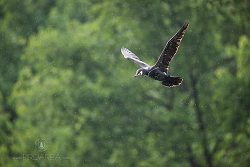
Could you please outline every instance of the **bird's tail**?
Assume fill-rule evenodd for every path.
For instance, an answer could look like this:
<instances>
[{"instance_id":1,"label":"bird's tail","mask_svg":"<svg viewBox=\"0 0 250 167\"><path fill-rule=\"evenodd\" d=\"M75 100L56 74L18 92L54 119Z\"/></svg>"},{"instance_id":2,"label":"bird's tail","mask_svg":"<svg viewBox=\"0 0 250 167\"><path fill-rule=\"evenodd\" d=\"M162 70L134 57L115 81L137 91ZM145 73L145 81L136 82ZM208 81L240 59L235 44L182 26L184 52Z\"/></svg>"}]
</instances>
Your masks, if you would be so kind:
<instances>
[{"instance_id":1,"label":"bird's tail","mask_svg":"<svg viewBox=\"0 0 250 167\"><path fill-rule=\"evenodd\" d=\"M162 80L162 85L166 86L167 87L171 87L178 86L182 83L183 79L180 77L173 77L167 76L163 82Z\"/></svg>"}]
</instances>

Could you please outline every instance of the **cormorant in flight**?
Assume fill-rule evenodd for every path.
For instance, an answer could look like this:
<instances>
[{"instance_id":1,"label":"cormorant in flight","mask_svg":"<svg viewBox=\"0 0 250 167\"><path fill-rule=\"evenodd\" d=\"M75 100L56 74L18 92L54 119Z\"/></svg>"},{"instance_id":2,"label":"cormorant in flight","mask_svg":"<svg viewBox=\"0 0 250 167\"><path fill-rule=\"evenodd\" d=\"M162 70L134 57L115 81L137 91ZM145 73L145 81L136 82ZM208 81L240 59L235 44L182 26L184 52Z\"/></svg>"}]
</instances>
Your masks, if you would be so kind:
<instances>
[{"instance_id":1,"label":"cormorant in flight","mask_svg":"<svg viewBox=\"0 0 250 167\"><path fill-rule=\"evenodd\" d=\"M163 50L155 65L151 66L144 62L139 59L136 55L126 48L121 48L121 51L124 56L124 58L129 59L141 67L136 71L135 77L136 76L141 76L146 75L156 80L162 81L162 85L169 87L177 86L181 84L183 80L181 77L175 77L168 75L169 67L170 62L176 53L179 47L181 41L189 25L186 21L183 25L175 35L168 41Z\"/></svg>"}]
</instances>

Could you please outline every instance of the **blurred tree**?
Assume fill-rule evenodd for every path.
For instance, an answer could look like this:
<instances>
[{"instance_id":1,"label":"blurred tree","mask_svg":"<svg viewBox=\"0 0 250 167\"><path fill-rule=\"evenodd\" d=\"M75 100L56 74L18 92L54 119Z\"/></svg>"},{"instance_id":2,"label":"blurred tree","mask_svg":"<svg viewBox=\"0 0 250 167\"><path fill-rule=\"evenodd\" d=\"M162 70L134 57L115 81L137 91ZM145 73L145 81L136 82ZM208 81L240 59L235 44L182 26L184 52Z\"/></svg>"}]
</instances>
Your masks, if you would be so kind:
<instances>
[{"instance_id":1,"label":"blurred tree","mask_svg":"<svg viewBox=\"0 0 250 167\"><path fill-rule=\"evenodd\" d=\"M217 159L227 159L221 162L227 165L238 166L248 166L250 159L249 148L244 146L249 145L249 120L250 116L249 107L249 99L250 95L249 90L249 76L245 73L249 68L250 63L249 60L250 55L249 54L250 45L249 40L246 36L242 36L239 40L239 44L238 47L230 47L228 48L230 55L236 59L236 71L232 72L230 68L221 68L216 71L216 74L218 79L215 85L218 89L214 97L215 99L215 103L214 107L217 112L224 113L217 116L222 117L223 121L220 126L223 127L223 131L220 130L221 141L222 145L217 147L218 151Z\"/></svg>"},{"instance_id":2,"label":"blurred tree","mask_svg":"<svg viewBox=\"0 0 250 167\"><path fill-rule=\"evenodd\" d=\"M0 4L1 4L3 12L3 18L4 18L3 22L4 26L8 27L10 30L18 34L27 38L33 33L38 31L39 26L45 25L48 15L55 2L54 0L40 0L36 1L32 0L1 0Z\"/></svg>"}]
</instances>

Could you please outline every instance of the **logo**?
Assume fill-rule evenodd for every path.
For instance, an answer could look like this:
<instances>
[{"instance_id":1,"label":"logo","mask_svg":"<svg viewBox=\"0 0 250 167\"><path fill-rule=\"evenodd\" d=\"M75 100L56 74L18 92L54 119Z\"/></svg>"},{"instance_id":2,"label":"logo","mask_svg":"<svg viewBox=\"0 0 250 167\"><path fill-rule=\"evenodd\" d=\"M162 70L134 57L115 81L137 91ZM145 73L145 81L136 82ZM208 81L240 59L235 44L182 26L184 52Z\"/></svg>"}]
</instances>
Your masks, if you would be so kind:
<instances>
[{"instance_id":1,"label":"logo","mask_svg":"<svg viewBox=\"0 0 250 167\"><path fill-rule=\"evenodd\" d=\"M42 139L37 139L35 142L35 146L37 150L42 151L46 151L47 149L47 144L46 140Z\"/></svg>"}]
</instances>

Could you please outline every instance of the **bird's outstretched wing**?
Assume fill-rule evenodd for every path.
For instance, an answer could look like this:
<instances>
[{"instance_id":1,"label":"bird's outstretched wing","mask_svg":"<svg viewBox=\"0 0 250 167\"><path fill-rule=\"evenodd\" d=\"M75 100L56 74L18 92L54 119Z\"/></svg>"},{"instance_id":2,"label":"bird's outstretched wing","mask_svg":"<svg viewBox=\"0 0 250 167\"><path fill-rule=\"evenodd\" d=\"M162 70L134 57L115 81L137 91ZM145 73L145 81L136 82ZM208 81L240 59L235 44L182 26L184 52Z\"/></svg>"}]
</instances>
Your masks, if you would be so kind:
<instances>
[{"instance_id":1,"label":"bird's outstretched wing","mask_svg":"<svg viewBox=\"0 0 250 167\"><path fill-rule=\"evenodd\" d=\"M140 60L136 55L126 48L122 47L121 50L122 55L123 53L124 58L128 59L132 61L138 65L143 68L147 68L150 67L148 64Z\"/></svg>"},{"instance_id":2,"label":"bird's outstretched wing","mask_svg":"<svg viewBox=\"0 0 250 167\"><path fill-rule=\"evenodd\" d=\"M186 21L183 25L175 35L168 41L163 50L160 56L155 65L155 67L159 67L161 69L159 70L165 71L169 66L171 59L173 58L177 51L179 47L181 41L184 36L184 34L186 31L188 27L189 23L187 22Z\"/></svg>"}]
</instances>

